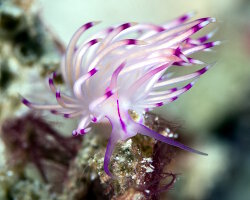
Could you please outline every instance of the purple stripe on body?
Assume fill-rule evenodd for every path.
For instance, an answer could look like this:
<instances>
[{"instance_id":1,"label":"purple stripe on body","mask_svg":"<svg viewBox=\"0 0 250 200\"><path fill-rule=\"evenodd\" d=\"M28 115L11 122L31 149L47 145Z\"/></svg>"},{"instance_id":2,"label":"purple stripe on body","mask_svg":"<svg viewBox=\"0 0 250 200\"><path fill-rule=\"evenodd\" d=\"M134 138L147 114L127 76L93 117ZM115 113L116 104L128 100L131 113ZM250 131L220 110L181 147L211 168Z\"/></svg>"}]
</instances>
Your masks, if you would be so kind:
<instances>
[{"instance_id":1,"label":"purple stripe on body","mask_svg":"<svg viewBox=\"0 0 250 200\"><path fill-rule=\"evenodd\" d=\"M49 85L54 85L53 80L52 78L49 78Z\"/></svg>"},{"instance_id":2,"label":"purple stripe on body","mask_svg":"<svg viewBox=\"0 0 250 200\"><path fill-rule=\"evenodd\" d=\"M111 33L114 29L115 28L111 27L107 29L107 33Z\"/></svg>"},{"instance_id":3,"label":"purple stripe on body","mask_svg":"<svg viewBox=\"0 0 250 200\"><path fill-rule=\"evenodd\" d=\"M131 24L129 23L125 23L119 26L119 29L120 27L123 31L124 30L128 28L131 27Z\"/></svg>"},{"instance_id":4,"label":"purple stripe on body","mask_svg":"<svg viewBox=\"0 0 250 200\"><path fill-rule=\"evenodd\" d=\"M177 88L173 88L172 87L171 92L173 92L177 91Z\"/></svg>"},{"instance_id":5,"label":"purple stripe on body","mask_svg":"<svg viewBox=\"0 0 250 200\"><path fill-rule=\"evenodd\" d=\"M89 22L85 24L81 27L84 29L88 29L92 27L93 25L93 23L91 22Z\"/></svg>"},{"instance_id":6,"label":"purple stripe on body","mask_svg":"<svg viewBox=\"0 0 250 200\"><path fill-rule=\"evenodd\" d=\"M191 64L194 60L194 59L189 57L188 60Z\"/></svg>"},{"instance_id":7,"label":"purple stripe on body","mask_svg":"<svg viewBox=\"0 0 250 200\"><path fill-rule=\"evenodd\" d=\"M180 47L179 47L177 48L176 48L173 54L185 62L189 62L189 61L186 57L181 51ZM183 63L181 62L174 62L177 64Z\"/></svg>"},{"instance_id":8,"label":"purple stripe on body","mask_svg":"<svg viewBox=\"0 0 250 200\"><path fill-rule=\"evenodd\" d=\"M30 106L31 104L27 99L23 98L22 101L23 104L27 106Z\"/></svg>"},{"instance_id":9,"label":"purple stripe on body","mask_svg":"<svg viewBox=\"0 0 250 200\"><path fill-rule=\"evenodd\" d=\"M91 120L92 120L92 122L96 123L97 122L97 118L93 116Z\"/></svg>"},{"instance_id":10,"label":"purple stripe on body","mask_svg":"<svg viewBox=\"0 0 250 200\"><path fill-rule=\"evenodd\" d=\"M197 71L199 74L200 75L204 74L204 73L208 70L206 66L205 68L203 68Z\"/></svg>"},{"instance_id":11,"label":"purple stripe on body","mask_svg":"<svg viewBox=\"0 0 250 200\"><path fill-rule=\"evenodd\" d=\"M199 37L199 41L202 43L208 40L209 39L208 36L204 36L200 38Z\"/></svg>"},{"instance_id":12,"label":"purple stripe on body","mask_svg":"<svg viewBox=\"0 0 250 200\"><path fill-rule=\"evenodd\" d=\"M81 129L80 132L81 135L84 135L86 133L85 129Z\"/></svg>"},{"instance_id":13,"label":"purple stripe on body","mask_svg":"<svg viewBox=\"0 0 250 200\"><path fill-rule=\"evenodd\" d=\"M126 41L128 42L125 44L130 45L135 45L137 42L137 40L133 39L127 39Z\"/></svg>"},{"instance_id":14,"label":"purple stripe on body","mask_svg":"<svg viewBox=\"0 0 250 200\"><path fill-rule=\"evenodd\" d=\"M64 114L64 118L70 118L70 114Z\"/></svg>"},{"instance_id":15,"label":"purple stripe on body","mask_svg":"<svg viewBox=\"0 0 250 200\"><path fill-rule=\"evenodd\" d=\"M210 42L205 44L204 45L205 48L209 48L214 47L214 42Z\"/></svg>"},{"instance_id":16,"label":"purple stripe on body","mask_svg":"<svg viewBox=\"0 0 250 200\"><path fill-rule=\"evenodd\" d=\"M187 20L189 17L190 16L186 14L186 15L181 16L178 20L179 22L183 22Z\"/></svg>"},{"instance_id":17,"label":"purple stripe on body","mask_svg":"<svg viewBox=\"0 0 250 200\"><path fill-rule=\"evenodd\" d=\"M206 21L207 21L212 18L208 17L203 17L205 18L200 18L199 21L203 22Z\"/></svg>"},{"instance_id":18,"label":"purple stripe on body","mask_svg":"<svg viewBox=\"0 0 250 200\"><path fill-rule=\"evenodd\" d=\"M178 97L174 97L170 100L173 101L174 101L178 99Z\"/></svg>"},{"instance_id":19,"label":"purple stripe on body","mask_svg":"<svg viewBox=\"0 0 250 200\"><path fill-rule=\"evenodd\" d=\"M93 76L98 70L96 68L94 68L87 73L91 76Z\"/></svg>"},{"instance_id":20,"label":"purple stripe on body","mask_svg":"<svg viewBox=\"0 0 250 200\"><path fill-rule=\"evenodd\" d=\"M207 21L210 19L208 18L202 18L198 20L202 21L200 23L196 25L191 28L193 31L193 33L195 33L204 27L203 22Z\"/></svg>"},{"instance_id":21,"label":"purple stripe on body","mask_svg":"<svg viewBox=\"0 0 250 200\"><path fill-rule=\"evenodd\" d=\"M96 39L92 39L94 40L89 41L89 45L91 46L97 43L99 41Z\"/></svg>"},{"instance_id":22,"label":"purple stripe on body","mask_svg":"<svg viewBox=\"0 0 250 200\"><path fill-rule=\"evenodd\" d=\"M49 111L53 114L57 114L59 113L55 110L51 110Z\"/></svg>"},{"instance_id":23,"label":"purple stripe on body","mask_svg":"<svg viewBox=\"0 0 250 200\"><path fill-rule=\"evenodd\" d=\"M163 80L163 76L162 76L157 80L159 81Z\"/></svg>"},{"instance_id":24,"label":"purple stripe on body","mask_svg":"<svg viewBox=\"0 0 250 200\"><path fill-rule=\"evenodd\" d=\"M196 25L192 28L193 32L194 33L195 33L201 29L202 28L199 23L198 25Z\"/></svg>"},{"instance_id":25,"label":"purple stripe on body","mask_svg":"<svg viewBox=\"0 0 250 200\"><path fill-rule=\"evenodd\" d=\"M165 31L165 28L160 26L159 25L156 29L156 31L161 32Z\"/></svg>"},{"instance_id":26,"label":"purple stripe on body","mask_svg":"<svg viewBox=\"0 0 250 200\"><path fill-rule=\"evenodd\" d=\"M108 98L113 95L113 92L110 90L105 93L106 98Z\"/></svg>"},{"instance_id":27,"label":"purple stripe on body","mask_svg":"<svg viewBox=\"0 0 250 200\"><path fill-rule=\"evenodd\" d=\"M191 83L187 85L183 88L187 90L188 90L194 85Z\"/></svg>"},{"instance_id":28,"label":"purple stripe on body","mask_svg":"<svg viewBox=\"0 0 250 200\"><path fill-rule=\"evenodd\" d=\"M191 38L188 38L184 41L186 41L186 43L190 43Z\"/></svg>"},{"instance_id":29,"label":"purple stripe on body","mask_svg":"<svg viewBox=\"0 0 250 200\"><path fill-rule=\"evenodd\" d=\"M180 66L182 66L186 63L184 62L175 62L171 65Z\"/></svg>"},{"instance_id":30,"label":"purple stripe on body","mask_svg":"<svg viewBox=\"0 0 250 200\"><path fill-rule=\"evenodd\" d=\"M52 76L53 79L56 78L57 75L55 71L54 73L53 71Z\"/></svg>"},{"instance_id":31,"label":"purple stripe on body","mask_svg":"<svg viewBox=\"0 0 250 200\"><path fill-rule=\"evenodd\" d=\"M56 91L56 98L61 98L60 91Z\"/></svg>"},{"instance_id":32,"label":"purple stripe on body","mask_svg":"<svg viewBox=\"0 0 250 200\"><path fill-rule=\"evenodd\" d=\"M159 107L163 105L163 102L160 102L155 105L158 107Z\"/></svg>"},{"instance_id":33,"label":"purple stripe on body","mask_svg":"<svg viewBox=\"0 0 250 200\"><path fill-rule=\"evenodd\" d=\"M179 46L176 50L175 48L174 55L176 55L178 57L182 54L181 51L181 50Z\"/></svg>"},{"instance_id":34,"label":"purple stripe on body","mask_svg":"<svg viewBox=\"0 0 250 200\"><path fill-rule=\"evenodd\" d=\"M78 48L76 45L74 48L74 52L75 52L79 49Z\"/></svg>"},{"instance_id":35,"label":"purple stripe on body","mask_svg":"<svg viewBox=\"0 0 250 200\"><path fill-rule=\"evenodd\" d=\"M121 117L119 105L119 102L117 98L117 108L118 114L120 121L120 123L124 132L126 133L127 131L126 130L126 126Z\"/></svg>"}]
</instances>

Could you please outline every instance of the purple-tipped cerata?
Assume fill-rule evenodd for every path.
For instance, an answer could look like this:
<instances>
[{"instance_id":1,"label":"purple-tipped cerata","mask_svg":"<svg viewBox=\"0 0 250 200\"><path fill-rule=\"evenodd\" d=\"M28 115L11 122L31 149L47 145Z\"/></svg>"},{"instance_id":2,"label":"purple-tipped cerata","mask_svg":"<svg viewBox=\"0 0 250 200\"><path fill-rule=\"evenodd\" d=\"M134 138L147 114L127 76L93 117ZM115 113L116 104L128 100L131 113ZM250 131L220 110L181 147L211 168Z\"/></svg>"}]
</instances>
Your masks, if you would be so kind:
<instances>
[{"instance_id":1,"label":"purple-tipped cerata","mask_svg":"<svg viewBox=\"0 0 250 200\"><path fill-rule=\"evenodd\" d=\"M216 22L214 18L203 18L188 22L192 14L186 14L163 25L128 23L108 28L98 32L79 45L78 40L85 31L98 23L96 22L88 23L79 28L72 37L61 63L61 67L62 73L70 91L68 94L62 93L54 84L54 73L49 79L49 85L56 98L57 104L53 105L44 105L31 103L27 100L23 98L23 103L30 108L44 110L49 110L52 114L61 115L67 118L79 117L80 121L78 127L72 132L74 136L86 134L90 129L90 124L100 122L106 117L112 126L112 132L107 147L104 160L104 170L110 176L109 163L111 155L117 141L121 140L123 141L138 134L146 135L160 141L180 148L188 151L204 155L206 154L188 147L174 140L164 136L150 129L143 125L142 116L144 112L169 103L174 101L182 94L192 87L196 79L207 71L212 65L203 62L190 57L194 53L206 50L221 43L219 41L213 42L208 41L213 35L215 31L199 38L194 38L192 35L212 22ZM179 76L175 76L168 70L174 66L179 68L193 65L201 65L200 69L191 73ZM136 112L141 118L137 122L130 117L130 111ZM126 38L126 36L133 36L133 38Z\"/></svg>"}]
</instances>

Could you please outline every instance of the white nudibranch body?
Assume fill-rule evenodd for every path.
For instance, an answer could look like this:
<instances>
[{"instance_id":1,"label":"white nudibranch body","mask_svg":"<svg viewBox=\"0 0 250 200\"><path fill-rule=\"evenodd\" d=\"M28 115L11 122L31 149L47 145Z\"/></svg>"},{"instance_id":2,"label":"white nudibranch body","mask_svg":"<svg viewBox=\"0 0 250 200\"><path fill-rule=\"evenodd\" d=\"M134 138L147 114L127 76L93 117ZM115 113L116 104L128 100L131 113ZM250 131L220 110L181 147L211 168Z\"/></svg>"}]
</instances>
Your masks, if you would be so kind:
<instances>
[{"instance_id":1,"label":"white nudibranch body","mask_svg":"<svg viewBox=\"0 0 250 200\"><path fill-rule=\"evenodd\" d=\"M44 105L32 103L25 99L22 100L24 104L33 109L48 110L55 114L60 114L67 118L72 118L77 117L81 119L78 126L73 132L73 136L82 135L90 131L90 124L100 122L106 117L112 126L112 130L105 155L104 164L104 169L107 174L111 175L109 168L109 161L114 147L118 140L125 140L138 134L149 136L166 143L196 153L205 154L188 147L172 139L155 132L143 125L143 113L176 100L182 94L191 88L194 84L194 80L206 72L212 65L207 65L203 62L190 57L190 55L200 51L205 51L221 42L206 42L213 36L214 31L202 37L194 39L190 37L202 28L215 21L215 18L202 18L191 22L187 22L190 18L192 14L186 14L174 20L162 25L128 23L108 28L96 33L84 42L78 45L78 40L85 31L97 24L97 22L86 23L75 32L67 48L65 55L62 60L61 68L64 79L70 91L68 94L64 94L56 88L53 80L55 73L49 78L49 85L56 98L58 104L54 105ZM201 69L190 74L174 77L172 73L168 73L168 69L174 67L179 68L193 65L205 65ZM142 118L137 122L131 118L129 111L134 111ZM182 83L181 88L175 85ZM183 82L189 82L186 86Z\"/></svg>"}]
</instances>

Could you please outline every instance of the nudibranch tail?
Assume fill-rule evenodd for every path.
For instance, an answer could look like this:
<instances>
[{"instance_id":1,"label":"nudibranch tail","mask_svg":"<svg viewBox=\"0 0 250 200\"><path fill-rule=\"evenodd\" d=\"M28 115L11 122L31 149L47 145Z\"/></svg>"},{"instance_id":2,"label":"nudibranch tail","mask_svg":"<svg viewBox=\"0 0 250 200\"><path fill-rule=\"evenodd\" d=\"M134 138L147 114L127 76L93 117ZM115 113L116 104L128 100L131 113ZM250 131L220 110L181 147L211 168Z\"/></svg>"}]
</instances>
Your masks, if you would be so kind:
<instances>
[{"instance_id":1,"label":"nudibranch tail","mask_svg":"<svg viewBox=\"0 0 250 200\"><path fill-rule=\"evenodd\" d=\"M135 129L138 133L143 135L148 136L162 142L170 145L173 146L177 147L186 151L187 151L198 154L207 156L209 154L205 153L204 153L189 147L181 143L176 141L176 140L166 137L148 128L144 125L143 124L135 123Z\"/></svg>"}]
</instances>

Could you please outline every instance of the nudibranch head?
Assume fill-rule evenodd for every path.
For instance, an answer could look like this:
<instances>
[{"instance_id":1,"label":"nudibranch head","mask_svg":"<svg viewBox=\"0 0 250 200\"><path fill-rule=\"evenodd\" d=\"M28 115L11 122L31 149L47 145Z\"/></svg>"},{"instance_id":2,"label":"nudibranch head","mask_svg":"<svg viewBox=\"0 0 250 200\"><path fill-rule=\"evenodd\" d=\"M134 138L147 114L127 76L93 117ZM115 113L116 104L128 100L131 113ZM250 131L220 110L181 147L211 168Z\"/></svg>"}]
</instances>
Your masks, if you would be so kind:
<instances>
[{"instance_id":1,"label":"nudibranch head","mask_svg":"<svg viewBox=\"0 0 250 200\"><path fill-rule=\"evenodd\" d=\"M203 18L188 22L192 14L186 14L174 20L162 25L131 23L126 23L105 29L97 33L85 40L82 44L78 45L78 40L84 32L99 22L90 22L85 24L76 31L71 40L67 48L65 55L62 59L61 68L64 79L70 91L70 95L62 93L58 90L54 84L55 72L49 78L49 85L56 98L58 104L54 105L48 105L34 104L23 98L23 103L32 109L48 110L55 114L60 114L67 118L79 117L80 121L78 126L73 132L74 136L86 134L91 129L89 124L101 122L106 117L112 126L112 130L105 155L104 162L104 169L107 174L111 175L108 167L110 158L115 145L120 140L125 140L138 134L149 136L166 143L194 153L204 154L156 132L143 125L143 113L164 105L174 101L182 94L190 89L193 85L195 80L209 69L212 65L190 57L190 55L201 51L205 51L216 45L220 44L220 41L212 42L207 42L213 35L215 31L211 32L206 35L199 38L193 38L191 36L210 23L215 22L215 18ZM192 66L193 65L201 65L201 69L192 73L175 77L170 73L168 69L174 67ZM138 115L138 120L132 119L130 112L133 111ZM178 84L183 86L175 86Z\"/></svg>"}]
</instances>

